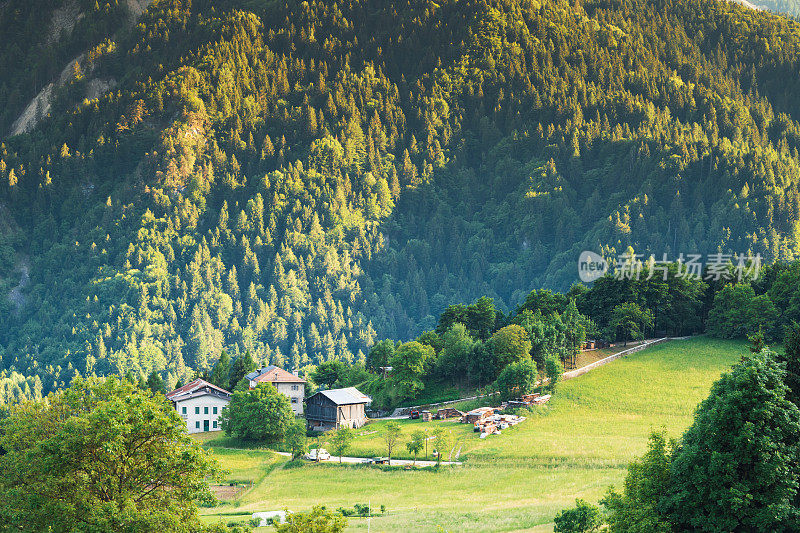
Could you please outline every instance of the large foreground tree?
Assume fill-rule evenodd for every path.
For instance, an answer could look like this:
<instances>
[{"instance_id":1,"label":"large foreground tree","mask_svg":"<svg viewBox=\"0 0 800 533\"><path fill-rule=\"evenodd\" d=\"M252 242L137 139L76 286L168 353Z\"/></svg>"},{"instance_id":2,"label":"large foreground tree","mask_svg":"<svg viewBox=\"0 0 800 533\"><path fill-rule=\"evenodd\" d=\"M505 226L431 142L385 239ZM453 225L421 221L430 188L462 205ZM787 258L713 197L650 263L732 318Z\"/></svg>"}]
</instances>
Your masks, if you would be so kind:
<instances>
[{"instance_id":1,"label":"large foreground tree","mask_svg":"<svg viewBox=\"0 0 800 533\"><path fill-rule=\"evenodd\" d=\"M16 406L0 424L0 463L0 531L50 532L190 532L204 529L197 519L196 500L212 498L206 479L219 473L219 466L213 457L187 436L183 422L162 396L149 394L123 379L76 379L69 388L49 395L45 401L24 403Z\"/></svg>"},{"instance_id":2,"label":"large foreground tree","mask_svg":"<svg viewBox=\"0 0 800 533\"><path fill-rule=\"evenodd\" d=\"M786 398L788 389L784 382L786 372L772 352L766 350L746 357L714 385L709 396L699 407L693 424L684 435L672 461L670 493L664 503L672 525L679 531L800 531L800 508L798 500L798 482L800 478L800 413L795 405Z\"/></svg>"}]
</instances>

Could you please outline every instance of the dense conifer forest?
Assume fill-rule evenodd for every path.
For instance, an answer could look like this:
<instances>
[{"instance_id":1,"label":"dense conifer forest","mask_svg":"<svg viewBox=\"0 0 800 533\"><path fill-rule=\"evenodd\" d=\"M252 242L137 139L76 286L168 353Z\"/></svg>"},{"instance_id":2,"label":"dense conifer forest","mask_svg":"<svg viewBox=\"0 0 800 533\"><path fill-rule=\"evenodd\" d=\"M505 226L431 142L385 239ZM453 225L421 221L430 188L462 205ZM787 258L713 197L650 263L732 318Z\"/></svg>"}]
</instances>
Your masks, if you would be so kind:
<instances>
[{"instance_id":1,"label":"dense conifer forest","mask_svg":"<svg viewBox=\"0 0 800 533\"><path fill-rule=\"evenodd\" d=\"M577 256L585 248L616 255L630 248L645 255L724 252L761 253L766 263L795 260L800 254L800 77L800 25L791 19L711 0L540 1L536 0L350 1L157 0L136 20L132 1L37 2L8 0L0 5L0 53L0 386L11 398L32 397L69 382L77 374L161 374L169 384L212 368L224 349L235 358L249 350L255 360L303 370L330 359L362 364L381 338L408 340L436 328L449 305L490 298L500 317L490 330L469 332L482 340L516 320L530 291L541 287L567 292L576 280ZM578 311L604 328L612 308L572 290ZM707 319L714 295L700 286L691 297L698 321ZM660 331L696 331L703 323L679 326L657 313ZM775 290L776 314L789 310L793 290ZM39 123L20 131L18 118L27 110ZM772 281L750 289L764 296Z\"/></svg>"}]
</instances>

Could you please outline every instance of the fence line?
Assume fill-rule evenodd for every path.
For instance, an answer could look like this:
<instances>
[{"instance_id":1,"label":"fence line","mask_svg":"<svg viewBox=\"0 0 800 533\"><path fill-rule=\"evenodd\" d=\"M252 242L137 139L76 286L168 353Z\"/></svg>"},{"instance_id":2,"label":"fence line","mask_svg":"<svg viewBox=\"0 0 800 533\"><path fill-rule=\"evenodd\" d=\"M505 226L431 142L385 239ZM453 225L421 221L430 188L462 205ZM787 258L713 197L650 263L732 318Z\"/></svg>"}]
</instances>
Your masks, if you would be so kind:
<instances>
[{"instance_id":1,"label":"fence line","mask_svg":"<svg viewBox=\"0 0 800 533\"><path fill-rule=\"evenodd\" d=\"M604 365L617 359L635 353L651 346L672 340L684 340L692 336L685 336L683 337L664 337L650 341L646 341L640 344L604 358L581 368L562 373L562 379L566 380L580 376L594 369ZM397 407L390 416L394 417L406 415L412 410L417 410L424 407L439 407L476 399L488 396L486 395L477 395L464 398L436 403L407 407ZM499 394L497 391L490 394Z\"/></svg>"},{"instance_id":2,"label":"fence line","mask_svg":"<svg viewBox=\"0 0 800 533\"><path fill-rule=\"evenodd\" d=\"M567 371L562 374L562 379L566 380L580 376L600 366L602 366L617 359L642 350L648 347L671 340L669 336L640 344L631 348L622 351L575 370Z\"/></svg>"}]
</instances>

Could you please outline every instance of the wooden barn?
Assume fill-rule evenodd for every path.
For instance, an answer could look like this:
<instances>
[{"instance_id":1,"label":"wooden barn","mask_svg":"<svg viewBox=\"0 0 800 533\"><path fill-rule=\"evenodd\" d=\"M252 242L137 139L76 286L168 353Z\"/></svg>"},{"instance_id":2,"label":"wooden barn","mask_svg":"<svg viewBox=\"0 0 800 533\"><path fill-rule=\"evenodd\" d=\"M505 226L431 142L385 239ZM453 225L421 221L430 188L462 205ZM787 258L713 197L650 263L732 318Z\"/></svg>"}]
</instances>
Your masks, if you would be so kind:
<instances>
[{"instance_id":1,"label":"wooden barn","mask_svg":"<svg viewBox=\"0 0 800 533\"><path fill-rule=\"evenodd\" d=\"M353 387L348 388L324 390L316 393L306 400L306 418L309 429L320 431L326 431L332 429L337 429L342 426L347 426L351 428L358 428L364 425L367 420L365 412L366 405L371 403L371 399Z\"/></svg>"}]
</instances>

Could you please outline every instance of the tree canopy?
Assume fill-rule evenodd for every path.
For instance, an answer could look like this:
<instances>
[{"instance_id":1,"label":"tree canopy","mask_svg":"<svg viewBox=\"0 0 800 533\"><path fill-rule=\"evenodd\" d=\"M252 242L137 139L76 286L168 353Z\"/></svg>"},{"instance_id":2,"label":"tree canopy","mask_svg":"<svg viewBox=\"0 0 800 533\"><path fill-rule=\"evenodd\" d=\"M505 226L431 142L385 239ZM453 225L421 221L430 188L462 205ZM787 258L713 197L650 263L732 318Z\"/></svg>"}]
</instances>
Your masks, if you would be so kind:
<instances>
[{"instance_id":1,"label":"tree canopy","mask_svg":"<svg viewBox=\"0 0 800 533\"><path fill-rule=\"evenodd\" d=\"M712 280L651 276L646 280L597 280L592 294L567 293L576 277L575 258L586 248L612 257L630 248L648 255L761 253L765 264L798 258L800 213L798 81L780 74L800 65L800 32L796 22L728 3L669 0L539 4L528 0L360 3L344 2L157 1L129 27L129 2L76 2L76 25L53 39L43 37L58 5L41 1L8 0L0 8L0 70L5 74L0 89L0 298L0 369L41 381L44 393L67 385L75 375L161 375L168 387L214 368L224 349L234 362L249 351L256 365L274 364L305 372L328 359L361 364L381 337L406 341L430 330L440 336L460 322L474 341L486 342L520 308L547 321L566 312L569 299L602 330L616 306L630 301L653 313L653 330L682 335L702 330L708 306L703 292ZM755 318L772 317L764 293L776 305L778 329L798 319L797 268L788 266L757 288ZM19 136L14 124L28 105L38 124ZM474 363L463 379L486 381Z\"/></svg>"},{"instance_id":2,"label":"tree canopy","mask_svg":"<svg viewBox=\"0 0 800 533\"><path fill-rule=\"evenodd\" d=\"M203 530L197 516L196 500L214 500L206 482L220 473L219 465L211 455L186 435L185 426L175 411L162 395L152 395L125 380L112 379L76 379L67 389L48 395L46 401L26 402L12 408L7 418L0 421L0 499L0 518L7 529L20 531L91 532L95 531L152 532L162 531L191 532Z\"/></svg>"},{"instance_id":3,"label":"tree canopy","mask_svg":"<svg viewBox=\"0 0 800 533\"><path fill-rule=\"evenodd\" d=\"M220 417L222 428L227 435L247 440L255 441L276 442L283 439L289 426L294 420L294 414L288 397L280 392L271 384L261 382L254 389L234 391L228 405L223 407Z\"/></svg>"}]
</instances>

